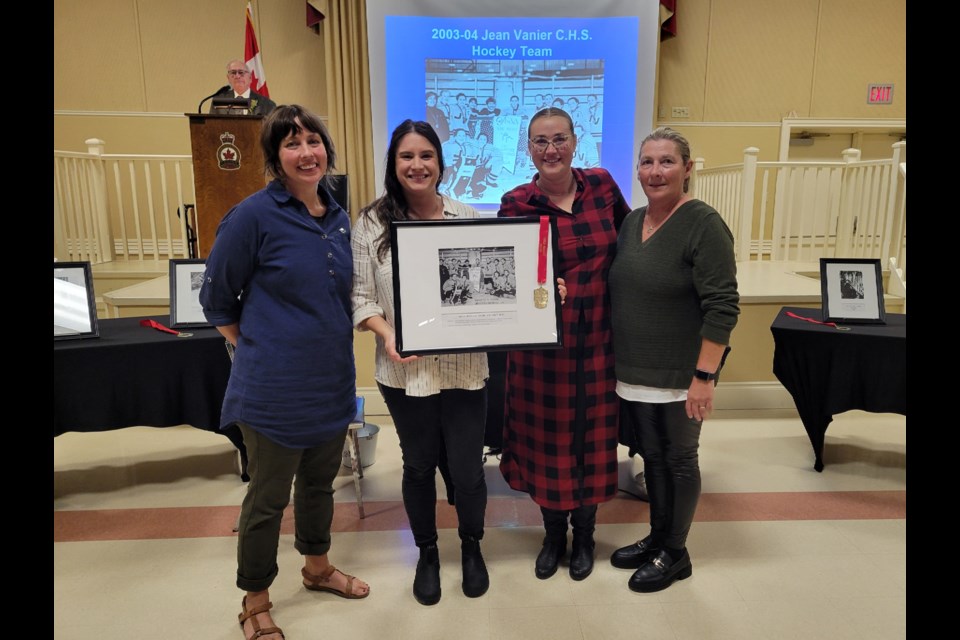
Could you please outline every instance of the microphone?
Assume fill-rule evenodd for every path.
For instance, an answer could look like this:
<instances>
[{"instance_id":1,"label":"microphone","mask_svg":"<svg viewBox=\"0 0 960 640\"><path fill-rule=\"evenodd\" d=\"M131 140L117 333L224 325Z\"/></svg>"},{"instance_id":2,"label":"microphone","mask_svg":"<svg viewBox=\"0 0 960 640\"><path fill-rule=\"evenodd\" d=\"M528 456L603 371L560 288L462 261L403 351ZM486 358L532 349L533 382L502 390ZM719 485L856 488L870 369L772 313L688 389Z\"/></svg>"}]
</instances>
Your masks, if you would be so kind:
<instances>
[{"instance_id":1,"label":"microphone","mask_svg":"<svg viewBox=\"0 0 960 640\"><path fill-rule=\"evenodd\" d=\"M228 89L232 86L228 84L223 86L216 91L212 94L202 99L198 106L197 113L202 113L202 106L205 102L218 94L223 91Z\"/></svg>"}]
</instances>

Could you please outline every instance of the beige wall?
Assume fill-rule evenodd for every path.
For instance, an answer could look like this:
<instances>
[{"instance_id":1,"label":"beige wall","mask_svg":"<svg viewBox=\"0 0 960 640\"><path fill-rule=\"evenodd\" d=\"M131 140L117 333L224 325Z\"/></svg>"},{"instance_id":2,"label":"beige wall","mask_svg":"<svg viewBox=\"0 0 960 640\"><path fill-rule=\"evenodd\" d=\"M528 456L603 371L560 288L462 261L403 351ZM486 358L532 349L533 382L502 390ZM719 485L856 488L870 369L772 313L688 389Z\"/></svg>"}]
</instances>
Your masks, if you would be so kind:
<instances>
[{"instance_id":1,"label":"beige wall","mask_svg":"<svg viewBox=\"0 0 960 640\"><path fill-rule=\"evenodd\" d=\"M815 118L906 119L906 71L905 0L681 0L677 14L679 35L663 42L660 51L657 124L670 123L691 137L694 154L706 158L708 167L739 161L744 147L760 147L762 160L777 158L782 117ZM54 0L54 100L56 149L83 150L86 137L105 138L108 151L156 151L158 142L168 153L190 153L185 121L176 117L132 122L115 115L92 119L87 112L122 112L179 114L194 111L201 99L225 83L225 61L243 54L244 0L89 0L82 2ZM297 102L326 115L322 37L306 26L303 1L254 1L260 45L272 98L279 103ZM867 83L894 83L894 105L866 105ZM842 139L820 140L798 152L812 158L822 145L829 145L827 156L843 144ZM670 115L672 106L688 106L691 118L675 119ZM864 150L864 157L875 157L887 147L881 139L878 152Z\"/></svg>"},{"instance_id":2,"label":"beige wall","mask_svg":"<svg viewBox=\"0 0 960 640\"><path fill-rule=\"evenodd\" d=\"M705 158L709 167L740 161L744 147L755 146L761 150L760 160L776 160L779 152L779 129L782 118L855 119L906 119L906 0L680 0L677 13L679 35L663 42L660 49L657 124L670 124L690 136L694 154ZM837 158L836 150L848 147L843 136L817 139L812 147L797 148L805 158ZM893 105L867 105L867 85L871 83L894 83ZM890 157L890 145L898 140L882 134L875 145L873 140L864 140L863 158ZM688 107L689 119L676 119L671 116L672 107Z\"/></svg>"},{"instance_id":3,"label":"beige wall","mask_svg":"<svg viewBox=\"0 0 960 640\"><path fill-rule=\"evenodd\" d=\"M243 58L246 0L88 0L84 2L54 0L54 146L61 150L85 150L84 139L95 136L107 141L107 152L190 153L189 136L184 112L195 112L200 101L226 83L225 65L232 58ZM323 38L305 24L304 1L254 0L253 4L260 48L271 97L276 103L297 103L325 115ZM111 112L136 113L136 118Z\"/></svg>"}]
</instances>

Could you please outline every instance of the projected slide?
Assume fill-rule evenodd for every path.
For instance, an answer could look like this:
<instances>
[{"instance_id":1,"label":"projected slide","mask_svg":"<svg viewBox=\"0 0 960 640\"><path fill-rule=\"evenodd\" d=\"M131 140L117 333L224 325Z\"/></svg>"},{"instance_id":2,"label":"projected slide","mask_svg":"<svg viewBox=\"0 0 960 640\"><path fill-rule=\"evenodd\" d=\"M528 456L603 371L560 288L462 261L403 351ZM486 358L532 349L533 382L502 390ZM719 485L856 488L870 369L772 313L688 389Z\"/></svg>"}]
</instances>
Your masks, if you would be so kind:
<instances>
[{"instance_id":1,"label":"projected slide","mask_svg":"<svg viewBox=\"0 0 960 640\"><path fill-rule=\"evenodd\" d=\"M438 17L385 15L384 19L384 77L386 89L386 131L390 131L407 118L429 121L441 138L446 169L440 191L460 200L484 208L496 208L504 192L530 181L535 172L527 147L527 128L531 117L543 107L559 107L571 115L577 140L574 167L603 166L611 172L625 193L629 193L635 162L637 66L640 19L636 16L581 18L537 17Z\"/></svg>"}]
</instances>

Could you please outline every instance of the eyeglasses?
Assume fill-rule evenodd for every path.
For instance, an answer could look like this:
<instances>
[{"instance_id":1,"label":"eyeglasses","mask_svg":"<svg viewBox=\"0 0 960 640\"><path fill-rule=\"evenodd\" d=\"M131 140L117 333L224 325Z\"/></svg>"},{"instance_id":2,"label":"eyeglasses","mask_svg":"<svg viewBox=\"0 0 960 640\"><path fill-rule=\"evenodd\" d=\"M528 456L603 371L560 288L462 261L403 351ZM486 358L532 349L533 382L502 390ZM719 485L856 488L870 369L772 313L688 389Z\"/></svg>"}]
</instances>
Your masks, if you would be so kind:
<instances>
[{"instance_id":1,"label":"eyeglasses","mask_svg":"<svg viewBox=\"0 0 960 640\"><path fill-rule=\"evenodd\" d=\"M228 73L229 76L240 77L247 75L250 72L247 70L229 70Z\"/></svg>"},{"instance_id":2,"label":"eyeglasses","mask_svg":"<svg viewBox=\"0 0 960 640\"><path fill-rule=\"evenodd\" d=\"M541 154L545 153L549 145L553 145L557 152L565 151L568 148L570 140L573 136L569 134L559 134L550 139L542 137L531 139L529 141L531 145L536 152Z\"/></svg>"}]
</instances>

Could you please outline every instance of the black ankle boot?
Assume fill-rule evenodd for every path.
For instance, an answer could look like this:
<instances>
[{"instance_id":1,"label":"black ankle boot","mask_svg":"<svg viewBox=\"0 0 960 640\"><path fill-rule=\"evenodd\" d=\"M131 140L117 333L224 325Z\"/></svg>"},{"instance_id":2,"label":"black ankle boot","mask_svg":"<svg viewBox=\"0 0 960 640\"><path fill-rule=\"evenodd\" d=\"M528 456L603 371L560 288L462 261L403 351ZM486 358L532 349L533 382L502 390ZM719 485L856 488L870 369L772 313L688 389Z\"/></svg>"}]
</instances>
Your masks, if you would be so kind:
<instances>
[{"instance_id":1,"label":"black ankle boot","mask_svg":"<svg viewBox=\"0 0 960 640\"><path fill-rule=\"evenodd\" d=\"M559 561L566 553L566 536L562 538L550 538L548 537L544 539L543 546L536 560L535 569L536 577L540 579L546 579L552 576L556 573Z\"/></svg>"},{"instance_id":2,"label":"black ankle boot","mask_svg":"<svg viewBox=\"0 0 960 640\"><path fill-rule=\"evenodd\" d=\"M461 542L462 558L462 591L468 597L473 598L481 596L489 589L489 575L481 553L479 540L472 537L464 537Z\"/></svg>"},{"instance_id":3,"label":"black ankle boot","mask_svg":"<svg viewBox=\"0 0 960 640\"><path fill-rule=\"evenodd\" d=\"M417 564L413 588L413 593L417 601L423 605L432 605L438 603L441 597L440 572L440 566L437 546L433 544L420 548L420 557Z\"/></svg>"},{"instance_id":4,"label":"black ankle boot","mask_svg":"<svg viewBox=\"0 0 960 640\"><path fill-rule=\"evenodd\" d=\"M585 536L579 537L575 535L573 539L572 551L569 568L569 573L572 579L577 580L582 580L589 576L593 569L594 563L594 553L595 543L592 536L586 537Z\"/></svg>"}]
</instances>

